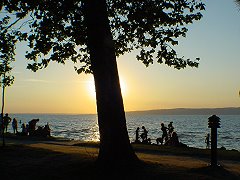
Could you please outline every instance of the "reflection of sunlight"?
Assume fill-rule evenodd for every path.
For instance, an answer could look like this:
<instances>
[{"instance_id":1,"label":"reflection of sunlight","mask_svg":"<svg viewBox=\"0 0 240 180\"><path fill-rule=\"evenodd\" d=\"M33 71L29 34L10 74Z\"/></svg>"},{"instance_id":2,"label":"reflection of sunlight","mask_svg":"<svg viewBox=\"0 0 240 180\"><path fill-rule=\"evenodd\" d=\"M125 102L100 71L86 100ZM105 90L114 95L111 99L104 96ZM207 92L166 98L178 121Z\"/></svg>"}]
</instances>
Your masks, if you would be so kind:
<instances>
[{"instance_id":1,"label":"reflection of sunlight","mask_svg":"<svg viewBox=\"0 0 240 180\"><path fill-rule=\"evenodd\" d=\"M87 80L87 88L89 93L91 97L95 98L96 97L95 86L94 82L93 80L89 80L88 82ZM125 81L122 81L124 80L120 78L120 82L121 90L123 96L126 96L127 91L127 87Z\"/></svg>"},{"instance_id":2,"label":"reflection of sunlight","mask_svg":"<svg viewBox=\"0 0 240 180\"><path fill-rule=\"evenodd\" d=\"M91 141L98 142L100 141L100 136L98 131L97 131L93 132L93 134L91 140Z\"/></svg>"}]
</instances>

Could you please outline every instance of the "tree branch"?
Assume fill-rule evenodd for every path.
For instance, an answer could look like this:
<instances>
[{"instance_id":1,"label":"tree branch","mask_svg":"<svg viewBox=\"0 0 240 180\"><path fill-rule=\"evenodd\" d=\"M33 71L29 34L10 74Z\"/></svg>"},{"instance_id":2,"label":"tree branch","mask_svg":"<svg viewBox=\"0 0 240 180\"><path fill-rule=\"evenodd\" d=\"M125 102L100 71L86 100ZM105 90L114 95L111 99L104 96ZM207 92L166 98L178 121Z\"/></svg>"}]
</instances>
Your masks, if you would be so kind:
<instances>
[{"instance_id":1,"label":"tree branch","mask_svg":"<svg viewBox=\"0 0 240 180\"><path fill-rule=\"evenodd\" d=\"M7 27L4 29L7 30L9 29L19 21L22 19L20 18L18 19Z\"/></svg>"}]
</instances>

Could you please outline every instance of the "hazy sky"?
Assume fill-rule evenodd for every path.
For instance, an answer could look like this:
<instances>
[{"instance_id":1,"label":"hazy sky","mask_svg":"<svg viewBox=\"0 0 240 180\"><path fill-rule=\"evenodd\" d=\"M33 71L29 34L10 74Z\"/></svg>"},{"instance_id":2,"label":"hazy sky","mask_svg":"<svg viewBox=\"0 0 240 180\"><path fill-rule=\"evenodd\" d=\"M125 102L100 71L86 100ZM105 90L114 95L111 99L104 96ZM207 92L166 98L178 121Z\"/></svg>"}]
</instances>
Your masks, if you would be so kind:
<instances>
[{"instance_id":1,"label":"hazy sky","mask_svg":"<svg viewBox=\"0 0 240 180\"><path fill-rule=\"evenodd\" d=\"M118 64L120 77L122 85L124 102L126 111L184 107L185 108L230 107L240 107L240 98L238 93L240 89L240 19L240 8L237 7L233 0L212 0L206 2L206 10L203 19L189 26L189 31L186 39L181 39L177 48L179 54L193 59L197 57L201 58L200 64L199 68L188 68L180 71L157 63L147 68L142 63L137 61L134 53L124 55L118 58ZM17 60L14 64L14 69L13 74L15 77L14 85L6 89L6 112L15 113L96 113L96 105L94 94L93 79L91 75L77 74L74 70L71 61L65 65L51 63L47 69L41 70L36 73L26 70L27 62L24 58L24 49L18 47L16 56Z\"/></svg>"}]
</instances>

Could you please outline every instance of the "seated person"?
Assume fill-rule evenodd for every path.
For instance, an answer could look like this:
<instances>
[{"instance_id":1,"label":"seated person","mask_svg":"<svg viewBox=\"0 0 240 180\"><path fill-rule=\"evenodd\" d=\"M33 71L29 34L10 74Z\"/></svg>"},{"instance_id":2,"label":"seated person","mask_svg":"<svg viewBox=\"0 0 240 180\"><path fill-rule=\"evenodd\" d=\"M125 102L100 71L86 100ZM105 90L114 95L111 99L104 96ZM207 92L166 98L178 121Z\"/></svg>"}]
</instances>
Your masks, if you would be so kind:
<instances>
[{"instance_id":1,"label":"seated person","mask_svg":"<svg viewBox=\"0 0 240 180\"><path fill-rule=\"evenodd\" d=\"M40 120L38 119L33 119L27 124L29 124L28 128L29 134L30 136L34 135L36 128L36 123Z\"/></svg>"},{"instance_id":2,"label":"seated person","mask_svg":"<svg viewBox=\"0 0 240 180\"><path fill-rule=\"evenodd\" d=\"M27 135L28 133L27 128L25 124L26 123L22 123L21 127L22 129L22 133L21 131L22 135Z\"/></svg>"},{"instance_id":3,"label":"seated person","mask_svg":"<svg viewBox=\"0 0 240 180\"><path fill-rule=\"evenodd\" d=\"M50 132L51 130L48 123L44 126L43 131L43 136L45 137L50 136Z\"/></svg>"},{"instance_id":4,"label":"seated person","mask_svg":"<svg viewBox=\"0 0 240 180\"><path fill-rule=\"evenodd\" d=\"M172 136L170 138L165 144L165 145L174 146L179 146L180 145L178 137L176 132L174 132L176 131L172 132Z\"/></svg>"}]
</instances>

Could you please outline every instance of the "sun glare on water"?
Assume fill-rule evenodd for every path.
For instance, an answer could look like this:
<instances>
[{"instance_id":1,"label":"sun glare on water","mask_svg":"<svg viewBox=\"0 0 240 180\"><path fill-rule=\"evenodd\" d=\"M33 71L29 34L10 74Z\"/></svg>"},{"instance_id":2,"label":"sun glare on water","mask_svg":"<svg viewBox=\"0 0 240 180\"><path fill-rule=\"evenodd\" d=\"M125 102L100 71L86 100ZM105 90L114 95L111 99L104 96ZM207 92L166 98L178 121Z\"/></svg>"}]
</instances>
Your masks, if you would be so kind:
<instances>
[{"instance_id":1,"label":"sun glare on water","mask_svg":"<svg viewBox=\"0 0 240 180\"><path fill-rule=\"evenodd\" d=\"M95 86L94 82L95 81L92 80L88 81L87 85L88 91L90 96L94 98L96 97ZM123 96L126 96L127 92L127 87L125 81L120 78L120 82L121 90Z\"/></svg>"}]
</instances>

